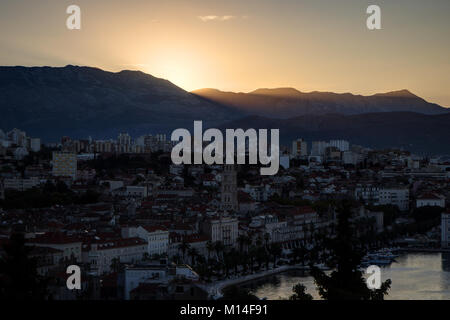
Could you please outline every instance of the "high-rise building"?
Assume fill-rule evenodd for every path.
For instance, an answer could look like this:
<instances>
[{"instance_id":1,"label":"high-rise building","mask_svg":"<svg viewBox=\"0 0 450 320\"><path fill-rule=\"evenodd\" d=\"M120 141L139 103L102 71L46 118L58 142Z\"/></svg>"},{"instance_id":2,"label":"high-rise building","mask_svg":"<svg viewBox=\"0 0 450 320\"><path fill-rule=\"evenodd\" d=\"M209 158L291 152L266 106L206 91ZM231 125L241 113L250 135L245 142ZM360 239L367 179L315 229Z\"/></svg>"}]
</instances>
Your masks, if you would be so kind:
<instances>
[{"instance_id":1,"label":"high-rise building","mask_svg":"<svg viewBox=\"0 0 450 320\"><path fill-rule=\"evenodd\" d=\"M122 153L127 153L131 152L131 136L127 133L120 133L118 137L118 151Z\"/></svg>"},{"instance_id":2,"label":"high-rise building","mask_svg":"<svg viewBox=\"0 0 450 320\"><path fill-rule=\"evenodd\" d=\"M53 152L53 168L52 172L53 176L62 176L71 177L75 180L77 173L77 157L75 153Z\"/></svg>"},{"instance_id":3,"label":"high-rise building","mask_svg":"<svg viewBox=\"0 0 450 320\"><path fill-rule=\"evenodd\" d=\"M31 138L30 141L30 147L31 151L35 152L39 152L41 149L41 140L38 138Z\"/></svg>"},{"instance_id":4,"label":"high-rise building","mask_svg":"<svg viewBox=\"0 0 450 320\"><path fill-rule=\"evenodd\" d=\"M298 140L294 140L292 146L292 156L294 157L298 157L307 156L307 144L305 140L301 139L296 139Z\"/></svg>"},{"instance_id":5,"label":"high-rise building","mask_svg":"<svg viewBox=\"0 0 450 320\"><path fill-rule=\"evenodd\" d=\"M224 168L222 176L221 193L221 201L222 209L235 211L238 210L237 189L237 175L235 170L234 165L224 165Z\"/></svg>"},{"instance_id":6,"label":"high-rise building","mask_svg":"<svg viewBox=\"0 0 450 320\"><path fill-rule=\"evenodd\" d=\"M156 134L156 140L159 142L165 142L166 140L166 134Z\"/></svg>"},{"instance_id":7,"label":"high-rise building","mask_svg":"<svg viewBox=\"0 0 450 320\"><path fill-rule=\"evenodd\" d=\"M311 156L324 156L325 154L326 148L330 146L329 145L327 142L323 141L313 141L312 144Z\"/></svg>"},{"instance_id":8,"label":"high-rise building","mask_svg":"<svg viewBox=\"0 0 450 320\"><path fill-rule=\"evenodd\" d=\"M332 140L329 142L329 146L335 147L340 150L338 151L344 152L349 150L350 149L350 145L348 141L344 140Z\"/></svg>"},{"instance_id":9,"label":"high-rise building","mask_svg":"<svg viewBox=\"0 0 450 320\"><path fill-rule=\"evenodd\" d=\"M26 133L16 128L14 128L14 129L7 133L8 138L15 144L19 146L25 146L26 144Z\"/></svg>"}]
</instances>

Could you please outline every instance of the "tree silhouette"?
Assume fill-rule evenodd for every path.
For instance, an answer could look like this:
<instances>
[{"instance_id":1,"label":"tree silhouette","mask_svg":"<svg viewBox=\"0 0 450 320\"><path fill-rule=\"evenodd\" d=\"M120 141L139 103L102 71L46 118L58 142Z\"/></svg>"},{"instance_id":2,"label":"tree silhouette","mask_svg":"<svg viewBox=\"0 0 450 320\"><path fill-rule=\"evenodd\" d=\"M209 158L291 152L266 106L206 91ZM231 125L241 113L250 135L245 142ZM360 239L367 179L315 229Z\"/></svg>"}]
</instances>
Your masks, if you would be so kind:
<instances>
[{"instance_id":1,"label":"tree silhouette","mask_svg":"<svg viewBox=\"0 0 450 320\"><path fill-rule=\"evenodd\" d=\"M309 300L313 300L313 298L310 294L306 293L306 287L300 283L294 286L293 285L293 290L294 294L290 296L289 300L304 300L308 301Z\"/></svg>"},{"instance_id":2,"label":"tree silhouette","mask_svg":"<svg viewBox=\"0 0 450 320\"><path fill-rule=\"evenodd\" d=\"M0 260L0 299L23 300L42 300L47 298L47 281L38 275L36 260L29 258L29 254L32 248L25 246L25 240L23 235L18 233L12 234L8 243L3 246L4 252Z\"/></svg>"},{"instance_id":3,"label":"tree silhouette","mask_svg":"<svg viewBox=\"0 0 450 320\"><path fill-rule=\"evenodd\" d=\"M365 254L365 250L363 246L354 235L353 229L350 223L350 218L351 214L350 207L350 202L344 199L338 210L338 221L336 238L325 241L325 247L329 252L329 257L327 264L335 270L328 276L323 271L311 264L311 272L314 278L321 297L326 300L382 300L390 288L391 280L384 281L379 289L375 290L369 289L363 276L363 272L359 269L362 259Z\"/></svg>"}]
</instances>

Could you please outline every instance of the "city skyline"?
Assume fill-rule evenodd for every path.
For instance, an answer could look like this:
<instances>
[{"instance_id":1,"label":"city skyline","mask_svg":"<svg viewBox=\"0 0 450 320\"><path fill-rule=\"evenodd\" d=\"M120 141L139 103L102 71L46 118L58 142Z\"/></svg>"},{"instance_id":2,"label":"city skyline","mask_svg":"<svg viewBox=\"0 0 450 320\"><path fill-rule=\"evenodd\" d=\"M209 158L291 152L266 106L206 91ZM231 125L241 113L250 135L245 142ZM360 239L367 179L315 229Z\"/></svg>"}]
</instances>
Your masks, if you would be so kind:
<instances>
[{"instance_id":1,"label":"city skyline","mask_svg":"<svg viewBox=\"0 0 450 320\"><path fill-rule=\"evenodd\" d=\"M59 66L70 64L92 66L115 72L126 69L139 70L170 81L188 91L204 88L216 88L224 91L247 92L260 88L294 87L303 92L317 91L348 92L365 95L404 89L408 89L429 101L449 108L450 65L447 59L450 45L446 32L450 25L446 16L450 3L442 0L434 1L432 7L420 1L375 1L382 11L382 30L368 30L366 26L366 9L373 1L346 0L334 5L327 1L255 1L216 3L201 1L167 1L163 3L133 0L125 9L118 1L77 1L81 9L82 30L68 30L65 25L67 17L66 9L72 2L43 1L38 4L7 0L2 5L0 16L0 40L4 49L0 56L0 65Z\"/></svg>"}]
</instances>

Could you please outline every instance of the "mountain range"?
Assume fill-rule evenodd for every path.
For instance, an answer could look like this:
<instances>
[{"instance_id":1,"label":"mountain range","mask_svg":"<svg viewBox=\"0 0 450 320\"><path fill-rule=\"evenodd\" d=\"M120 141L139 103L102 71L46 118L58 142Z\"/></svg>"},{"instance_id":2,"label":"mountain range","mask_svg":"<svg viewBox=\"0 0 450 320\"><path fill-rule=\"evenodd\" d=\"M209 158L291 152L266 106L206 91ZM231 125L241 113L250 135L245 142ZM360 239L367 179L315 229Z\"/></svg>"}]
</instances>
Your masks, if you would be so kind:
<instances>
[{"instance_id":1,"label":"mountain range","mask_svg":"<svg viewBox=\"0 0 450 320\"><path fill-rule=\"evenodd\" d=\"M395 91L386 93L377 94L370 96L355 95L348 93L340 94L329 92L316 92L304 93L292 88L279 88L277 89L260 89L247 93L243 93L225 92L214 89L203 89L195 91L193 93L212 102L218 103L248 114L253 114L273 118L290 118L302 115L336 113L351 115L358 114L380 112L394 112L399 111L416 112L426 114L439 114L448 112L448 110L436 104L430 103L406 90Z\"/></svg>"},{"instance_id":2,"label":"mountain range","mask_svg":"<svg viewBox=\"0 0 450 320\"><path fill-rule=\"evenodd\" d=\"M192 126L194 120L202 119L208 124L213 125L240 117L225 107L205 100L176 86L170 82L138 71L122 71L117 73L107 72L96 68L71 66L61 68L45 67L0 67L0 128L7 130L16 127L47 141L56 141L65 135L84 138L90 135L94 137L116 137L119 131L126 131L133 135L152 132L164 132L180 127Z\"/></svg>"},{"instance_id":3,"label":"mountain range","mask_svg":"<svg viewBox=\"0 0 450 320\"><path fill-rule=\"evenodd\" d=\"M367 96L321 92L304 93L292 88L259 89L249 93L233 93L210 89L188 92L163 79L157 78L139 71L108 72L97 68L68 65L64 67L0 67L0 129L10 130L16 127L26 131L28 135L42 138L46 142L57 142L63 135L75 138L113 138L122 130L134 136L151 133L168 133L177 128L192 128L194 120L203 120L204 127L281 128L281 137L284 142L301 137L308 140L331 139L347 139L354 143L375 147L404 147L422 153L450 153L446 141L450 141L450 110L429 102L405 90Z\"/></svg>"}]
</instances>

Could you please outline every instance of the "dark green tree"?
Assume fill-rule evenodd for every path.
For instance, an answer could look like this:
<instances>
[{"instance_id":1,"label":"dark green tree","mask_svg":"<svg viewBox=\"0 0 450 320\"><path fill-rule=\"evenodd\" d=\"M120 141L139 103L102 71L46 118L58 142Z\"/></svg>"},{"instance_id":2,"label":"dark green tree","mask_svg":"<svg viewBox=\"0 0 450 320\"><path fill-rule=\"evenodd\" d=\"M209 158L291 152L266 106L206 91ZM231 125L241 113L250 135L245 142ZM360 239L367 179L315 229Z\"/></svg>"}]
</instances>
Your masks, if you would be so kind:
<instances>
[{"instance_id":1,"label":"dark green tree","mask_svg":"<svg viewBox=\"0 0 450 320\"><path fill-rule=\"evenodd\" d=\"M12 234L8 243L3 247L4 253L0 259L0 299L23 300L42 300L48 298L47 287L47 281L37 274L37 265L36 260L29 257L31 247L25 246L25 240L23 234L15 233Z\"/></svg>"},{"instance_id":2,"label":"dark green tree","mask_svg":"<svg viewBox=\"0 0 450 320\"><path fill-rule=\"evenodd\" d=\"M293 285L293 290L294 294L290 296L289 300L303 300L308 301L313 300L313 298L310 294L306 293L306 287L300 283L294 286Z\"/></svg>"},{"instance_id":3,"label":"dark green tree","mask_svg":"<svg viewBox=\"0 0 450 320\"><path fill-rule=\"evenodd\" d=\"M311 264L311 272L319 291L320 296L326 300L382 300L388 293L391 284L391 280L386 280L379 289L375 290L369 289L364 278L363 273L359 268L363 257L366 251L354 235L354 231L350 222L351 212L351 204L345 199L340 205L338 209L338 221L336 237L324 243L325 248L329 253L329 258L327 263L334 271L329 275Z\"/></svg>"}]
</instances>

